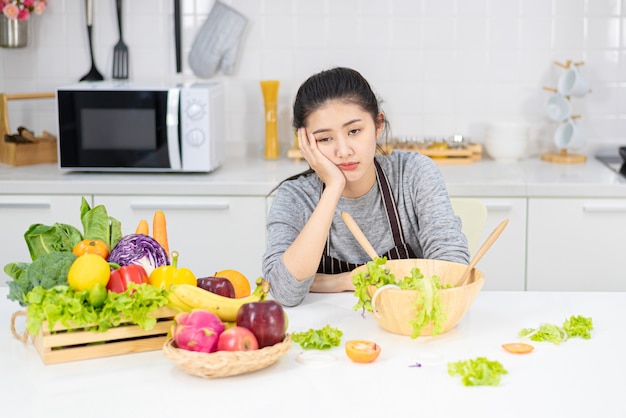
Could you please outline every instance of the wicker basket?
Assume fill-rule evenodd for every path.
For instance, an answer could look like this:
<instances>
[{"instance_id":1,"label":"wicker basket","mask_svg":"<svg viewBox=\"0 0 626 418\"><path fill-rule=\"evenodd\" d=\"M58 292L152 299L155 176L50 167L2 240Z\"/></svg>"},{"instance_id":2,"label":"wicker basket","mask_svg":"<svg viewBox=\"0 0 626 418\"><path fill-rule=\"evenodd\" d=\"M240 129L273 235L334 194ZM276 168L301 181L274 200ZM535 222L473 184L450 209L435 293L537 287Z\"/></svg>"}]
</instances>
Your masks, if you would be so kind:
<instances>
[{"instance_id":1,"label":"wicker basket","mask_svg":"<svg viewBox=\"0 0 626 418\"><path fill-rule=\"evenodd\" d=\"M171 360L187 373L193 375L206 378L212 378L232 376L246 373L262 369L274 363L291 348L291 338L288 333L283 341L272 346L250 351L219 351L211 353L194 352L177 348L173 340L169 338L163 346L164 355Z\"/></svg>"}]
</instances>

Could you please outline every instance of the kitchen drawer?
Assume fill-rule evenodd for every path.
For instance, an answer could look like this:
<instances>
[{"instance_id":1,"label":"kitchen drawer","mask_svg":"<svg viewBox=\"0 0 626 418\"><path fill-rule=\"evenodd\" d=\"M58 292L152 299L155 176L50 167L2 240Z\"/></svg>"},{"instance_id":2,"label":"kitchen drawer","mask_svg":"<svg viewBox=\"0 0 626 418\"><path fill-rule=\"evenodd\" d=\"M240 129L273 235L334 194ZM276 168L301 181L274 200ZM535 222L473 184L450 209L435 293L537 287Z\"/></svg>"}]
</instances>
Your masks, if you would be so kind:
<instances>
[{"instance_id":1,"label":"kitchen drawer","mask_svg":"<svg viewBox=\"0 0 626 418\"><path fill-rule=\"evenodd\" d=\"M0 195L0 216L5 243L0 254L0 265L3 269L8 262L32 262L24 237L24 234L32 224L40 223L47 225L51 225L57 222L69 224L77 228L82 232L83 230L80 218L80 209L82 196L76 195L56 195L52 196L44 195ZM3 272L0 276L0 285L4 286L9 278ZM85 196L86 200L91 204L91 196Z\"/></svg>"},{"instance_id":2,"label":"kitchen drawer","mask_svg":"<svg viewBox=\"0 0 626 418\"><path fill-rule=\"evenodd\" d=\"M140 197L95 195L93 204L105 204L108 213L121 221L123 234L134 233L140 219L146 219L150 225L150 233L152 233L152 220L155 209L164 210L167 220L169 251L179 251L179 266L190 268L197 277L212 275L219 270L232 269L240 271L253 283L261 274L261 260L265 247L265 197L255 197L212 196L208 197L194 196L142 196Z\"/></svg>"},{"instance_id":3,"label":"kitchen drawer","mask_svg":"<svg viewBox=\"0 0 626 418\"><path fill-rule=\"evenodd\" d=\"M626 248L623 240L626 235L626 199L583 199L553 198L531 198L529 203L528 252L528 290L570 291L626 291L626 283L623 260Z\"/></svg>"}]
</instances>

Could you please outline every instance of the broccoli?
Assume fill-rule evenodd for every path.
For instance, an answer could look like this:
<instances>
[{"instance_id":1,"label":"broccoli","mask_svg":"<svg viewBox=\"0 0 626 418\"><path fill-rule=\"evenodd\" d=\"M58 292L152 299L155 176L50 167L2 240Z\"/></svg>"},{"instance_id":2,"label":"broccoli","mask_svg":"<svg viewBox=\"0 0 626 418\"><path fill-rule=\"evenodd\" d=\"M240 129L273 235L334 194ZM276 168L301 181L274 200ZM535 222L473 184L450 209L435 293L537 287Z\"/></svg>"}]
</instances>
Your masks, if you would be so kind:
<instances>
[{"instance_id":1,"label":"broccoli","mask_svg":"<svg viewBox=\"0 0 626 418\"><path fill-rule=\"evenodd\" d=\"M27 306L26 296L35 286L41 286L46 289L59 285L68 285L67 277L70 268L76 257L73 253L65 251L58 251L45 254L38 258L29 265L24 263L12 263L5 266L5 272L15 280L8 283L10 290L8 297L11 300L18 301L21 306Z\"/></svg>"}]
</instances>

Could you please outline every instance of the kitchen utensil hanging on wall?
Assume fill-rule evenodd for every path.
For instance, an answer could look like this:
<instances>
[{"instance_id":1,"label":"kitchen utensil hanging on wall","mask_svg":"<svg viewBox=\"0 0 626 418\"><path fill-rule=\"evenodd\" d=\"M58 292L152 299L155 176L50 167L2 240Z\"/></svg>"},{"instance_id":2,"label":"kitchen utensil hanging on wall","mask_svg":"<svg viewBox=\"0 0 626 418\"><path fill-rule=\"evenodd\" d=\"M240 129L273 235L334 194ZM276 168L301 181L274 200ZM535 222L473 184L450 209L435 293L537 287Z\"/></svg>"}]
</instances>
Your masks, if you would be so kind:
<instances>
[{"instance_id":1,"label":"kitchen utensil hanging on wall","mask_svg":"<svg viewBox=\"0 0 626 418\"><path fill-rule=\"evenodd\" d=\"M247 25L248 19L236 10L216 0L207 19L198 32L192 46L189 56L189 65L196 76L203 78L211 78L220 68L226 76L234 73L240 40Z\"/></svg>"},{"instance_id":2,"label":"kitchen utensil hanging on wall","mask_svg":"<svg viewBox=\"0 0 626 418\"><path fill-rule=\"evenodd\" d=\"M114 47L112 77L114 79L128 79L129 67L129 53L127 45L123 42L122 19L122 0L116 0L116 6L119 37L119 41Z\"/></svg>"},{"instance_id":3,"label":"kitchen utensil hanging on wall","mask_svg":"<svg viewBox=\"0 0 626 418\"><path fill-rule=\"evenodd\" d=\"M180 0L174 0L174 23L175 41L175 45L176 73L181 73L182 69L182 62L181 39L181 25L180 4Z\"/></svg>"},{"instance_id":4,"label":"kitchen utensil hanging on wall","mask_svg":"<svg viewBox=\"0 0 626 418\"><path fill-rule=\"evenodd\" d=\"M93 50L92 32L93 20L93 0L86 0L85 3L86 9L87 29L89 45L90 56L91 62L91 68L89 72L79 80L82 81L100 81L104 79L101 73L96 68Z\"/></svg>"}]
</instances>

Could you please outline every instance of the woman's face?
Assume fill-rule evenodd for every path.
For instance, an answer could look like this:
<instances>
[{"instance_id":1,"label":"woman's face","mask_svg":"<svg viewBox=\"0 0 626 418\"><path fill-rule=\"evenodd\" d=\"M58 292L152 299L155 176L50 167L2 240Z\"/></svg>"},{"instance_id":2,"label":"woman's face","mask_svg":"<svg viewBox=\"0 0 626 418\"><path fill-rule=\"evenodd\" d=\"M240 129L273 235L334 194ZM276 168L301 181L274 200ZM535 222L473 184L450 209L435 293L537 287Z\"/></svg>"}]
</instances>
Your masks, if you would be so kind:
<instances>
[{"instance_id":1,"label":"woman's face","mask_svg":"<svg viewBox=\"0 0 626 418\"><path fill-rule=\"evenodd\" d=\"M370 114L363 110L360 106L346 102L333 100L311 113L307 119L306 129L308 134L314 134L319 151L336 165L344 174L348 183L356 182L367 176L368 181L374 173L373 162L376 151L376 141L382 129L382 121L377 125Z\"/></svg>"}]
</instances>

